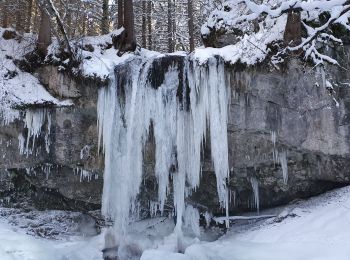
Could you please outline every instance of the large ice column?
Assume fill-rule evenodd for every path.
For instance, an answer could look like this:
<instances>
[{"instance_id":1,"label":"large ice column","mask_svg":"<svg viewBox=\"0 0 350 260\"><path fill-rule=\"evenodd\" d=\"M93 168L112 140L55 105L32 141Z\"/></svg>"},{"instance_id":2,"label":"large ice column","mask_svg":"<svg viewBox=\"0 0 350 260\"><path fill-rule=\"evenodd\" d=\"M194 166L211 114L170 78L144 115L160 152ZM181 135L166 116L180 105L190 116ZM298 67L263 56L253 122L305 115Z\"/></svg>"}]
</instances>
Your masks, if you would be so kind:
<instances>
[{"instance_id":1,"label":"large ice column","mask_svg":"<svg viewBox=\"0 0 350 260\"><path fill-rule=\"evenodd\" d=\"M214 166L216 177L219 200L222 207L228 209L228 192L226 186L226 182L229 174L228 155L227 124L229 96L228 92L229 90L225 80L225 72L223 63L215 59L211 59L206 66L200 66L194 62L192 63L188 73L189 82L191 90L190 98L191 102L191 115L192 119L189 125L192 132L191 137L191 145L192 149L191 154L191 169L189 169L189 178L190 182L194 188L199 185L200 175L196 174L200 172L200 154L203 143L203 139L206 139L206 132L208 126L210 134L211 156Z\"/></svg>"},{"instance_id":2,"label":"large ice column","mask_svg":"<svg viewBox=\"0 0 350 260\"><path fill-rule=\"evenodd\" d=\"M164 80L160 86L151 86L150 71L157 74L152 67L155 61L151 60L142 63L134 62L127 68L128 73L118 74L123 80L118 79L112 81L108 88L104 88L99 91L98 108L99 141L105 154L105 164L103 202L102 212L113 219L116 232L125 233L130 217L130 213L136 206L136 201L142 181L143 161L142 151L149 134L150 125L153 125L156 148L156 158L155 173L158 183L158 196L159 210L163 210L169 187L169 178L173 178L174 205L176 210L177 220L176 231L180 236L182 232L182 217L185 211L185 199L189 192L199 186L201 173L201 150L209 127L213 163L217 179L217 186L220 202L223 207L228 208L228 194L226 186L229 171L228 162L227 123L228 95L223 64L214 59L204 66L200 66L195 62L184 58L182 62L171 62L164 74ZM179 98L179 88L182 92L183 98ZM186 98L188 88L191 94ZM118 86L118 82L125 83Z\"/></svg>"},{"instance_id":3,"label":"large ice column","mask_svg":"<svg viewBox=\"0 0 350 260\"><path fill-rule=\"evenodd\" d=\"M136 198L138 194L142 179L142 167L143 159L142 152L148 133L150 118L150 108L147 103L147 94L144 80L146 77L143 72L147 64L140 66L137 65L130 67L132 78L128 80L126 84L122 86L117 86L117 81L112 81L109 87L99 90L98 111L98 115L100 136L99 140L103 139L103 147L105 155L104 192L103 190L102 210L104 214L111 217L115 223L114 227L118 232L125 233L128 223L130 210L135 208ZM118 88L123 88L124 92L124 96L118 96Z\"/></svg>"}]
</instances>

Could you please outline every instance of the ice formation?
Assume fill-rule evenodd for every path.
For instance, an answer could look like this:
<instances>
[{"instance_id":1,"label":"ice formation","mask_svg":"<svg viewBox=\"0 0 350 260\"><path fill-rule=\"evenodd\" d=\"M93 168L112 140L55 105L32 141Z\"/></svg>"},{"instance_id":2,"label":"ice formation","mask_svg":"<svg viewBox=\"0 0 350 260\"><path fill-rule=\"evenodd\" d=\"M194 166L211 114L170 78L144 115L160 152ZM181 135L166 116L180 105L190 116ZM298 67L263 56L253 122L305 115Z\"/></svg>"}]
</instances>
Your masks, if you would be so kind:
<instances>
[{"instance_id":1,"label":"ice formation","mask_svg":"<svg viewBox=\"0 0 350 260\"><path fill-rule=\"evenodd\" d=\"M278 163L281 165L283 180L284 184L286 184L287 186L288 180L288 172L287 155L286 151L282 150L283 151L279 151L276 147L277 135L275 131L271 131L271 141L273 145L273 150L272 152L273 156L273 160L275 164L279 164Z\"/></svg>"},{"instance_id":2,"label":"ice formation","mask_svg":"<svg viewBox=\"0 0 350 260\"><path fill-rule=\"evenodd\" d=\"M0 109L0 125L6 126L13 122L20 117L20 114L18 110L12 109L7 107L3 104L1 104Z\"/></svg>"},{"instance_id":3,"label":"ice formation","mask_svg":"<svg viewBox=\"0 0 350 260\"><path fill-rule=\"evenodd\" d=\"M250 179L251 187L252 185L253 197L253 203L256 209L259 214L260 208L260 204L259 189L259 185L258 181L255 177L251 177Z\"/></svg>"},{"instance_id":4,"label":"ice formation","mask_svg":"<svg viewBox=\"0 0 350 260\"><path fill-rule=\"evenodd\" d=\"M149 204L150 209L150 213L151 217L153 217L157 216L157 215L159 208L159 203L155 201L150 201Z\"/></svg>"},{"instance_id":5,"label":"ice formation","mask_svg":"<svg viewBox=\"0 0 350 260\"><path fill-rule=\"evenodd\" d=\"M24 154L28 156L28 155L33 153L35 146L36 139L40 136L43 127L45 123L47 128L45 132L45 148L47 153L49 153L50 144L51 144L50 140L51 120L51 116L47 109L40 109L32 110L28 109L25 113L24 122L27 129L27 135L25 139L21 132L18 138L20 154ZM31 146L30 144L31 141Z\"/></svg>"},{"instance_id":6,"label":"ice formation","mask_svg":"<svg viewBox=\"0 0 350 260\"><path fill-rule=\"evenodd\" d=\"M186 208L184 216L184 226L189 229L198 237L200 236L199 214L198 210L192 206L190 205L189 204Z\"/></svg>"},{"instance_id":7,"label":"ice formation","mask_svg":"<svg viewBox=\"0 0 350 260\"><path fill-rule=\"evenodd\" d=\"M206 227L209 227L212 219L213 218L212 214L207 211L204 213L204 218L206 222Z\"/></svg>"},{"instance_id":8,"label":"ice formation","mask_svg":"<svg viewBox=\"0 0 350 260\"><path fill-rule=\"evenodd\" d=\"M277 135L275 131L271 131L271 141L273 145L273 151L272 149L273 159L274 163L278 163L278 150L276 149Z\"/></svg>"},{"instance_id":9,"label":"ice formation","mask_svg":"<svg viewBox=\"0 0 350 260\"><path fill-rule=\"evenodd\" d=\"M288 182L288 170L287 159L287 155L286 151L283 151L279 153L279 160L281 165L283 178L284 184L287 184Z\"/></svg>"},{"instance_id":10,"label":"ice formation","mask_svg":"<svg viewBox=\"0 0 350 260\"><path fill-rule=\"evenodd\" d=\"M230 190L229 193L229 198L230 198L229 202L234 204L232 205L235 206L237 205L237 200L236 202L237 198L237 195L236 190Z\"/></svg>"},{"instance_id":11,"label":"ice formation","mask_svg":"<svg viewBox=\"0 0 350 260\"><path fill-rule=\"evenodd\" d=\"M53 165L48 163L45 163L45 164L41 166L41 170L45 173L46 180L48 180L51 173L51 168L52 170Z\"/></svg>"},{"instance_id":12,"label":"ice formation","mask_svg":"<svg viewBox=\"0 0 350 260\"><path fill-rule=\"evenodd\" d=\"M149 71L154 60L150 59L145 62L131 61L128 74L132 78L125 80L123 86L117 86L118 81L111 75L111 84L106 88L100 89L98 100L98 118L99 140L105 154L104 188L102 202L102 212L113 219L115 231L121 235L126 232L130 217L130 212L136 208L137 198L142 181L143 167L143 149L150 132L150 127L152 123L156 149L155 153L156 159L155 172L158 182L158 202L161 213L169 191L169 178L173 179L174 204L177 218L175 232L181 236L186 196L200 184L201 168L201 150L204 140L211 142L211 154L216 176L219 200L222 207L228 210L228 195L226 183L229 172L228 157L227 129L228 89L226 83L223 63L214 59L209 60L209 64L201 66L185 57L182 71L176 63L169 67L164 76L164 81L159 87L151 85L149 78ZM182 102L178 95L179 85L182 89ZM186 96L186 87L188 82L189 91L188 104ZM180 81L179 77L182 72L184 80ZM209 127L210 136L205 136Z\"/></svg>"},{"instance_id":13,"label":"ice formation","mask_svg":"<svg viewBox=\"0 0 350 260\"><path fill-rule=\"evenodd\" d=\"M80 176L80 180L78 181L82 182L85 181L90 182L94 178L95 180L98 179L98 174L93 173L80 167L76 167L78 168L73 169L74 174Z\"/></svg>"}]
</instances>

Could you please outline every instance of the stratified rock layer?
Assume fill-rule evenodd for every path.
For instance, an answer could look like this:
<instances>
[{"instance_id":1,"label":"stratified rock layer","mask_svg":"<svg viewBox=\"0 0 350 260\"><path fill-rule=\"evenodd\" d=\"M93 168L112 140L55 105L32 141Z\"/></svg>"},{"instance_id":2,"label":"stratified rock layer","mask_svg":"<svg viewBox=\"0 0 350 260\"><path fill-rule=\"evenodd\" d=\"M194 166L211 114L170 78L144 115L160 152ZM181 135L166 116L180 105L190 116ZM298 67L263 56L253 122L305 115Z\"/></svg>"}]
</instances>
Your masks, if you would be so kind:
<instances>
[{"instance_id":1,"label":"stratified rock layer","mask_svg":"<svg viewBox=\"0 0 350 260\"><path fill-rule=\"evenodd\" d=\"M255 209L258 190L259 196L260 208L278 205L300 198L310 197L335 187L350 184L350 143L349 139L350 113L350 89L345 70L334 68L325 73L320 69L313 69L296 60L291 60L284 72L277 71L271 72L261 66L254 68L244 68L228 65L225 69L231 93L228 122L228 137L230 172L229 186L231 199L230 211ZM96 110L97 96L99 85L75 81L67 75L58 73L54 67L46 67L39 71L40 78L53 95L74 99L75 106L68 108L47 108L51 116L50 150L48 154L45 149L45 126L36 142L33 154L20 154L18 135L27 135L27 130L21 118L6 126L0 126L0 194L11 197L10 201L16 202L16 196L9 192L17 187L16 179L23 178L43 193L48 191L53 192L59 201L69 201L69 203L55 203L50 198L43 208L80 209L84 210L99 207L103 180L103 155L97 153L97 115ZM206 145L203 150L202 167L203 171L201 185L188 202L204 210L220 213L213 165L210 159L210 146ZM154 157L155 147L151 135L144 151L145 182L141 192L144 205L154 198L157 191L154 175ZM164 80L164 75L174 63L183 64L184 56L164 56L155 60L149 75L150 81L158 85ZM119 84L128 79L128 67L120 64L122 73L118 78ZM186 84L181 78L179 91L188 91ZM338 56L348 57L339 51ZM349 60L343 63L348 66ZM254 186L257 181L258 187Z\"/></svg>"}]
</instances>

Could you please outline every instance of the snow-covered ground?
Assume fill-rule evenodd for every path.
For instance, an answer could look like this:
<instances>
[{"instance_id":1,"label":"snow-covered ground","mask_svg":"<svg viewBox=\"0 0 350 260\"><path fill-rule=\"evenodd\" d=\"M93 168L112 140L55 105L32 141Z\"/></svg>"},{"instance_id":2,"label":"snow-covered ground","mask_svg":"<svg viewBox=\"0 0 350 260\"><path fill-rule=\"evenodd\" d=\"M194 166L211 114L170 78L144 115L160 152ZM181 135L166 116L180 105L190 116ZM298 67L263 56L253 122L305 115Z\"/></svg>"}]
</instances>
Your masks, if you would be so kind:
<instances>
[{"instance_id":1,"label":"snow-covered ground","mask_svg":"<svg viewBox=\"0 0 350 260\"><path fill-rule=\"evenodd\" d=\"M170 233L173 227L172 221L151 220L150 221L133 225L134 234L130 234L128 242L137 245L141 250L152 248L143 252L141 260L270 260L348 260L350 256L350 187L345 187L305 201L299 201L282 208L273 209L261 213L266 214L279 213L277 217L266 220L241 223L233 226L228 233L215 242L201 242L197 239L187 239L186 243L192 243L183 254L173 252L176 241L174 235ZM59 240L52 240L34 237L26 234L24 230L16 226L8 224L7 218L0 217L0 259L5 260L9 259L34 260L78 260L82 259L87 260L102 259L102 250L105 236L101 235L87 238L77 236ZM159 235L166 235L164 239L160 239Z\"/></svg>"},{"instance_id":2,"label":"snow-covered ground","mask_svg":"<svg viewBox=\"0 0 350 260\"><path fill-rule=\"evenodd\" d=\"M67 241L55 240L50 240L41 238L37 238L26 234L23 230L18 227L10 225L4 219L0 219L0 260L15 260L19 259L24 260L82 260L90 259L93 260L98 259L102 259L102 254L101 252L103 244L103 237L99 236L90 238L74 237Z\"/></svg>"},{"instance_id":3,"label":"snow-covered ground","mask_svg":"<svg viewBox=\"0 0 350 260\"><path fill-rule=\"evenodd\" d=\"M170 259L203 260L301 260L346 260L350 259L350 187L346 187L311 199L307 201L302 201L290 205L283 209L275 209L280 212L279 216L275 218L249 225L239 225L233 228L224 236L214 242L200 242L187 248L184 255L159 251L160 250L151 250L144 252L142 260Z\"/></svg>"}]
</instances>

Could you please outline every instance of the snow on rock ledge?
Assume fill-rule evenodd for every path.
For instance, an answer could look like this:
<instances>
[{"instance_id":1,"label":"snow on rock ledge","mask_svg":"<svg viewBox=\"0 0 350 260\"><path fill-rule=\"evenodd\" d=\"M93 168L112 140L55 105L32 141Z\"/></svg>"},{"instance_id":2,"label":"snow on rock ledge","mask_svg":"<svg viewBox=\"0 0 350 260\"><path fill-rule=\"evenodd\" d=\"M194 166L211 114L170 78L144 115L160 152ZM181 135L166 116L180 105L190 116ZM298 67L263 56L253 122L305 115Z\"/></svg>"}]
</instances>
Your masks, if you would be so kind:
<instances>
[{"instance_id":1,"label":"snow on rock ledge","mask_svg":"<svg viewBox=\"0 0 350 260\"><path fill-rule=\"evenodd\" d=\"M347 42L350 29L349 19L350 15L350 9L346 0L333 1L323 0L313 0L309 1L297 0L265 0L261 1L243 0L227 0L218 6L209 16L201 31L205 47L214 47L220 49L206 49L197 51L196 55L200 60L209 55L219 55L227 62L233 64L239 62L248 65L258 64L265 60L270 61L273 68L277 64L282 63L290 56L298 56L317 65L327 62L333 64L339 64L336 59L324 52L330 47L342 46L343 39ZM291 9L300 16L300 32L295 42L290 42L287 37L290 33L286 27L288 13Z\"/></svg>"},{"instance_id":2,"label":"snow on rock ledge","mask_svg":"<svg viewBox=\"0 0 350 260\"><path fill-rule=\"evenodd\" d=\"M40 83L38 79L31 74L20 70L15 64L14 60L20 59L33 48L35 39L34 35L28 34L24 34L23 36L17 35L15 31L0 28L0 124L7 124L19 117L19 112L13 109L24 107L41 107L50 105L61 106L69 106L73 104L70 100L61 101L52 96ZM3 38L4 33L8 31L12 32L17 37L7 40Z\"/></svg>"}]
</instances>

